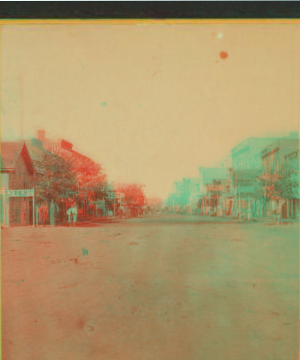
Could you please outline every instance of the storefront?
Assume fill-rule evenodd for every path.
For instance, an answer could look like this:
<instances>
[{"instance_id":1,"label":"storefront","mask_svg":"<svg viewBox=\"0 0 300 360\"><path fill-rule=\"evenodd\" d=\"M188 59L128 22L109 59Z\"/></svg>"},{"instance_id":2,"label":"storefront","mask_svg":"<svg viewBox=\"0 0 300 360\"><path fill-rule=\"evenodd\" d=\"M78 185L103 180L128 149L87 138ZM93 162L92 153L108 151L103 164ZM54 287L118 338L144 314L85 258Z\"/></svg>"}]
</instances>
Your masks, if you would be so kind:
<instances>
[{"instance_id":1,"label":"storefront","mask_svg":"<svg viewBox=\"0 0 300 360\"><path fill-rule=\"evenodd\" d=\"M34 220L35 213L34 204L34 189L26 189L24 190L4 190L2 194L2 214L1 218L3 226L19 226L34 225L35 221Z\"/></svg>"}]
</instances>

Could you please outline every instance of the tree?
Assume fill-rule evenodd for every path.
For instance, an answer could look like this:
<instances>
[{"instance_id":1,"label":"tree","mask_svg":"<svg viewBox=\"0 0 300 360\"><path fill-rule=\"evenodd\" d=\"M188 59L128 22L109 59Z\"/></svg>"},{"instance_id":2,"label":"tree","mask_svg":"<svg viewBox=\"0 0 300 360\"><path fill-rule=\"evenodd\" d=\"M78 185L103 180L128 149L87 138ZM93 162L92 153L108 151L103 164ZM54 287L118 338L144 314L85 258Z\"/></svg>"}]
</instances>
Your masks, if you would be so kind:
<instances>
[{"instance_id":1,"label":"tree","mask_svg":"<svg viewBox=\"0 0 300 360\"><path fill-rule=\"evenodd\" d=\"M81 197L94 197L101 198L103 197L102 190L103 185L106 178L106 175L103 173L101 165L97 164L93 164L92 166L86 166L83 168L81 168L77 175L78 182L79 188L79 193Z\"/></svg>"},{"instance_id":2,"label":"tree","mask_svg":"<svg viewBox=\"0 0 300 360\"><path fill-rule=\"evenodd\" d=\"M263 199L263 202L266 203L266 198L281 199L279 198L288 200L300 197L299 196L299 170L288 163L286 161L281 167L280 171L271 171L271 173L263 173L262 176L257 179L256 185L256 189L255 193L257 199Z\"/></svg>"},{"instance_id":3,"label":"tree","mask_svg":"<svg viewBox=\"0 0 300 360\"><path fill-rule=\"evenodd\" d=\"M294 172L288 175L284 176L281 177L274 185L274 191L280 198L287 199L294 199L295 197L299 197L299 176L295 170Z\"/></svg>"},{"instance_id":4,"label":"tree","mask_svg":"<svg viewBox=\"0 0 300 360\"><path fill-rule=\"evenodd\" d=\"M106 178L106 174L104 174L103 169L101 165L96 163L90 159L80 154L73 152L71 157L68 159L72 165L72 170L76 173L78 185L78 190L80 198L84 198L97 197L96 196L101 198L101 191Z\"/></svg>"},{"instance_id":5,"label":"tree","mask_svg":"<svg viewBox=\"0 0 300 360\"><path fill-rule=\"evenodd\" d=\"M72 163L65 159L63 159L59 156L49 152L45 152L43 156L42 171L42 176L37 179L36 188L36 197L37 201L44 201L59 200L77 197L78 193L78 186L77 177L75 172L72 167Z\"/></svg>"},{"instance_id":6,"label":"tree","mask_svg":"<svg viewBox=\"0 0 300 360\"><path fill-rule=\"evenodd\" d=\"M145 194L144 193L144 187L143 185L135 184L122 184L117 186L117 192L124 193L125 195L125 201L129 206L131 208L141 209L147 203Z\"/></svg>"},{"instance_id":7,"label":"tree","mask_svg":"<svg viewBox=\"0 0 300 360\"><path fill-rule=\"evenodd\" d=\"M66 162L67 161L70 165L71 169L76 175L78 187L78 200L83 201L83 205L84 213L86 213L86 207L89 200L104 199L102 188L106 178L106 176L101 165L96 163L89 158L75 151L70 151L68 152L63 152L60 154Z\"/></svg>"}]
</instances>

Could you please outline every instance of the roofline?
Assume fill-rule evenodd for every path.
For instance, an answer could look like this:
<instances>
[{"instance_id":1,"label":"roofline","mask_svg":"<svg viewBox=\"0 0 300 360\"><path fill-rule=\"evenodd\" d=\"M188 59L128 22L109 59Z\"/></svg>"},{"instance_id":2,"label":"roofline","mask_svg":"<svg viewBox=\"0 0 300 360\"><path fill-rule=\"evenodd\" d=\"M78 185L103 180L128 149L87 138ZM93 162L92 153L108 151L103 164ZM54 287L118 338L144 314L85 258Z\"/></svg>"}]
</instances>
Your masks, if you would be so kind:
<instances>
[{"instance_id":1,"label":"roofline","mask_svg":"<svg viewBox=\"0 0 300 360\"><path fill-rule=\"evenodd\" d=\"M207 167L202 166L198 167L199 171L201 169L219 169L217 170L224 169L230 169L230 167Z\"/></svg>"},{"instance_id":2,"label":"roofline","mask_svg":"<svg viewBox=\"0 0 300 360\"><path fill-rule=\"evenodd\" d=\"M21 141L20 151L18 153L18 157L17 155L16 160L14 163L14 167L9 168L5 168L1 167L1 173L6 171L7 172L13 172L17 169L15 169L16 163L22 152L24 148L28 156L32 170L33 176L37 175L35 174L37 173L33 163L33 161L31 157L25 141Z\"/></svg>"},{"instance_id":3,"label":"roofline","mask_svg":"<svg viewBox=\"0 0 300 360\"><path fill-rule=\"evenodd\" d=\"M243 144L244 144L249 141L254 140L259 140L263 141L263 140L267 141L267 140L272 142L272 143L280 139L287 139L284 137L249 137L241 142L231 149L231 154L232 154L239 151L243 148ZM238 148L241 147L240 149Z\"/></svg>"}]
</instances>

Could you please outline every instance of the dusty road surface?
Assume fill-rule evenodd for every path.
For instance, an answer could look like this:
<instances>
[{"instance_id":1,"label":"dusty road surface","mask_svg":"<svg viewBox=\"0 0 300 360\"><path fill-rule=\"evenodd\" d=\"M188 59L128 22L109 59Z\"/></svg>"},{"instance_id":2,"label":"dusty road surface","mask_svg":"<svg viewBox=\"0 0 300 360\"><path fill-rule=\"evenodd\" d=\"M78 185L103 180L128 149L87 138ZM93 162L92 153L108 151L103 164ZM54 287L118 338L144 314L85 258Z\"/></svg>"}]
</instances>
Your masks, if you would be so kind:
<instances>
[{"instance_id":1,"label":"dusty road surface","mask_svg":"<svg viewBox=\"0 0 300 360\"><path fill-rule=\"evenodd\" d=\"M298 360L299 278L299 228L297 224L280 226L269 226L262 224L240 224L224 222L207 221L200 217L178 217L164 216L159 218L124 220L114 223L91 227L23 228L11 228L2 230L2 248L3 360L14 360L180 360Z\"/></svg>"}]
</instances>

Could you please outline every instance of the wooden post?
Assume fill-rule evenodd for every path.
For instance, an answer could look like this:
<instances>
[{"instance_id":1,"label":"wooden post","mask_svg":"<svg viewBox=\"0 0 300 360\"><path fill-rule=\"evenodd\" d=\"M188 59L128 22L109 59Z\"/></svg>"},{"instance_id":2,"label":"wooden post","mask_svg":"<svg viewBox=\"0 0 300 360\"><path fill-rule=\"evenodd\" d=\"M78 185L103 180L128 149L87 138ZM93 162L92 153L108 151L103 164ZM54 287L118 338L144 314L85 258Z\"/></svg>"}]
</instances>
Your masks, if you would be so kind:
<instances>
[{"instance_id":1,"label":"wooden post","mask_svg":"<svg viewBox=\"0 0 300 360\"><path fill-rule=\"evenodd\" d=\"M34 189L33 191L33 195L32 199L33 205L32 204L33 212L33 228L35 225L35 210L34 212L35 208L34 195Z\"/></svg>"},{"instance_id":2,"label":"wooden post","mask_svg":"<svg viewBox=\"0 0 300 360\"><path fill-rule=\"evenodd\" d=\"M36 218L36 222L35 223L37 227L39 224L39 218L38 205L36 205L36 210L35 208L36 212L36 215L35 213Z\"/></svg>"},{"instance_id":3,"label":"wooden post","mask_svg":"<svg viewBox=\"0 0 300 360\"><path fill-rule=\"evenodd\" d=\"M288 198L286 201L286 207L287 211L286 209L287 214L287 218L291 217L290 216L290 201Z\"/></svg>"},{"instance_id":4,"label":"wooden post","mask_svg":"<svg viewBox=\"0 0 300 360\"><path fill-rule=\"evenodd\" d=\"M5 188L3 191L3 202L2 206L3 216L3 224L5 227L6 223L6 203Z\"/></svg>"},{"instance_id":5,"label":"wooden post","mask_svg":"<svg viewBox=\"0 0 300 360\"><path fill-rule=\"evenodd\" d=\"M240 190L240 186L239 188L239 218L241 215L241 199Z\"/></svg>"},{"instance_id":6,"label":"wooden post","mask_svg":"<svg viewBox=\"0 0 300 360\"><path fill-rule=\"evenodd\" d=\"M211 203L210 190L210 184L209 186L209 215L211 215Z\"/></svg>"},{"instance_id":7,"label":"wooden post","mask_svg":"<svg viewBox=\"0 0 300 360\"><path fill-rule=\"evenodd\" d=\"M282 213L282 200L280 196L279 207L279 225L281 223Z\"/></svg>"},{"instance_id":8,"label":"wooden post","mask_svg":"<svg viewBox=\"0 0 300 360\"><path fill-rule=\"evenodd\" d=\"M6 199L6 205L5 203L6 211L6 225L9 226L10 226L10 198L9 195Z\"/></svg>"},{"instance_id":9,"label":"wooden post","mask_svg":"<svg viewBox=\"0 0 300 360\"><path fill-rule=\"evenodd\" d=\"M249 211L248 209L249 212L248 219L250 222L251 214L251 210L250 197L248 197L249 205L248 204L249 207Z\"/></svg>"}]
</instances>

